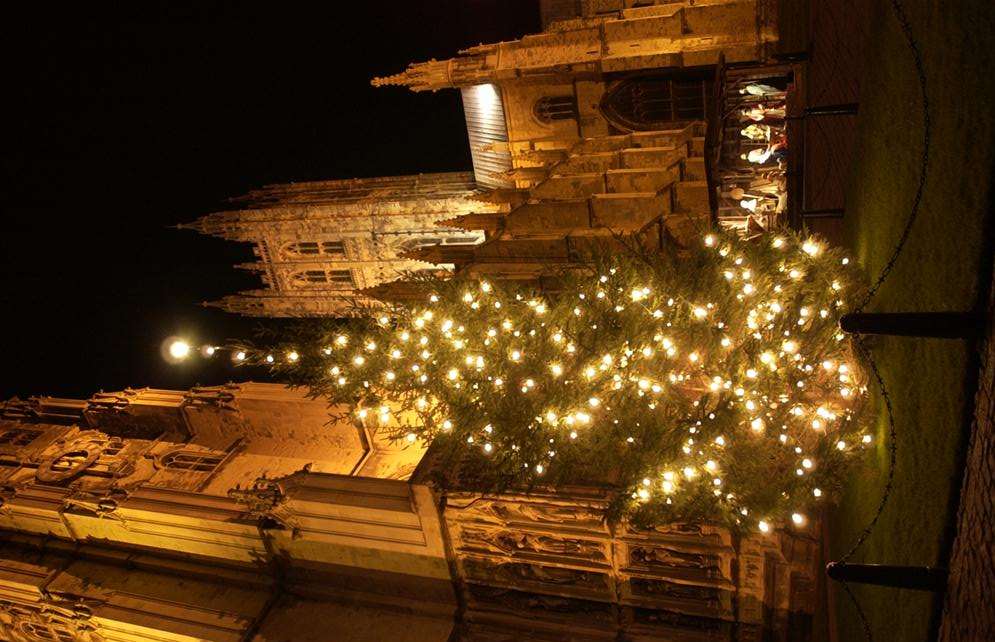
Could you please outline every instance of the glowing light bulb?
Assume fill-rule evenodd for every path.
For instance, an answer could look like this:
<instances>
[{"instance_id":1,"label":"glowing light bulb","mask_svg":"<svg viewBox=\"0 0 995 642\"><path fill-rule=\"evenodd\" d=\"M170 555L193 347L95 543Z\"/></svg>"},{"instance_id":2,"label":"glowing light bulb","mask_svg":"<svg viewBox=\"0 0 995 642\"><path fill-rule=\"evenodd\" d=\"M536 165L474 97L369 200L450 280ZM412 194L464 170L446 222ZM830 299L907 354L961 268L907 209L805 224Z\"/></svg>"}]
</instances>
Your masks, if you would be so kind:
<instances>
[{"instance_id":1,"label":"glowing light bulb","mask_svg":"<svg viewBox=\"0 0 995 642\"><path fill-rule=\"evenodd\" d=\"M297 362L299 359L299 354L295 351L291 351L287 356L288 361L293 362Z\"/></svg>"},{"instance_id":2,"label":"glowing light bulb","mask_svg":"<svg viewBox=\"0 0 995 642\"><path fill-rule=\"evenodd\" d=\"M793 523L797 526L801 526L805 524L806 520L805 516L799 513L792 513L791 518Z\"/></svg>"},{"instance_id":3,"label":"glowing light bulb","mask_svg":"<svg viewBox=\"0 0 995 642\"><path fill-rule=\"evenodd\" d=\"M174 359L179 360L185 359L189 356L191 349L190 345L186 341L177 339L173 341L168 348L169 355Z\"/></svg>"},{"instance_id":4,"label":"glowing light bulb","mask_svg":"<svg viewBox=\"0 0 995 642\"><path fill-rule=\"evenodd\" d=\"M770 527L769 523L764 520L759 520L758 525L759 530L763 533L767 533L770 531Z\"/></svg>"}]
</instances>

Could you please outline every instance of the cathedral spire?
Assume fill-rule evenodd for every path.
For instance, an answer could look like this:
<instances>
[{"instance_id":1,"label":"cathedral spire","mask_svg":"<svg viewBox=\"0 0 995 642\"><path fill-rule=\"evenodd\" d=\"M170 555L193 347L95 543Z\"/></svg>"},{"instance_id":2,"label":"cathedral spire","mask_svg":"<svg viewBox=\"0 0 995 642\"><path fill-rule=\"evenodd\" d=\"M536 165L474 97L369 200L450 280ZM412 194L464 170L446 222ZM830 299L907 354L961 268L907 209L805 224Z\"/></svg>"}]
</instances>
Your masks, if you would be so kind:
<instances>
[{"instance_id":1,"label":"cathedral spire","mask_svg":"<svg viewBox=\"0 0 995 642\"><path fill-rule=\"evenodd\" d=\"M436 90L446 88L457 87L460 83L453 76L453 69L457 62L463 62L453 59L438 61L433 59L423 63L411 63L405 71L397 74L381 77L376 77L371 80L371 84L375 87L392 86L405 86L414 91Z\"/></svg>"}]
</instances>

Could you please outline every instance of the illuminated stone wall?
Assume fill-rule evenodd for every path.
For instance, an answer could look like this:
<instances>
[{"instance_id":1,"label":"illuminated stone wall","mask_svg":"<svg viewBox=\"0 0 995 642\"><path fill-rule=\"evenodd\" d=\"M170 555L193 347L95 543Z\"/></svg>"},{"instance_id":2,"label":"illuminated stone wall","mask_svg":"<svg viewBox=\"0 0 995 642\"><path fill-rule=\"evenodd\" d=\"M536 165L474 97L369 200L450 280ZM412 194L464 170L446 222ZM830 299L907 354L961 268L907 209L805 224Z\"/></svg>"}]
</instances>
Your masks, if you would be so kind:
<instances>
[{"instance_id":1,"label":"illuminated stone wall","mask_svg":"<svg viewBox=\"0 0 995 642\"><path fill-rule=\"evenodd\" d=\"M403 273L436 268L430 264L402 257L403 252L426 243L441 243L461 247L483 241L482 232L437 225L438 221L460 214L495 211L495 206L474 200L479 191L471 173L451 173L313 182L267 186L232 201L233 209L210 214L181 227L235 241L252 243L257 261L236 266L260 274L262 288L231 295L211 304L228 311L253 316L346 316L354 306L372 303L360 290L399 278Z\"/></svg>"},{"instance_id":2,"label":"illuminated stone wall","mask_svg":"<svg viewBox=\"0 0 995 642\"><path fill-rule=\"evenodd\" d=\"M437 459L418 446L392 444L354 420L329 416L337 411L278 385L245 383L181 391L141 389L99 394L86 401L43 397L0 404L0 640L199 641L449 640L454 627L462 640L554 640L567 631L577 640L747 640L801 638L810 624L818 556L817 531L739 537L725 528L700 524L669 524L647 532L604 521L610 494L606 489L579 487L525 494L483 494L436 488Z\"/></svg>"}]
</instances>

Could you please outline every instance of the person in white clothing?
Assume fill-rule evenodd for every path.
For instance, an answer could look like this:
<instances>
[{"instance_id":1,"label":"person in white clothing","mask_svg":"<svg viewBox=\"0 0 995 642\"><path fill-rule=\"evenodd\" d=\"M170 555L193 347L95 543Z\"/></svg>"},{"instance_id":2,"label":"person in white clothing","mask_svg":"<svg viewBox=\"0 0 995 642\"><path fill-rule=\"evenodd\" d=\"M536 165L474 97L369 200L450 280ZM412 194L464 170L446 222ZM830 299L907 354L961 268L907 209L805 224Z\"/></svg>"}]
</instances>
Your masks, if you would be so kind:
<instances>
[{"instance_id":1,"label":"person in white clothing","mask_svg":"<svg viewBox=\"0 0 995 642\"><path fill-rule=\"evenodd\" d=\"M777 95L783 94L784 92L774 87L760 83L751 83L740 89L740 93L744 95L748 94L759 97Z\"/></svg>"}]
</instances>

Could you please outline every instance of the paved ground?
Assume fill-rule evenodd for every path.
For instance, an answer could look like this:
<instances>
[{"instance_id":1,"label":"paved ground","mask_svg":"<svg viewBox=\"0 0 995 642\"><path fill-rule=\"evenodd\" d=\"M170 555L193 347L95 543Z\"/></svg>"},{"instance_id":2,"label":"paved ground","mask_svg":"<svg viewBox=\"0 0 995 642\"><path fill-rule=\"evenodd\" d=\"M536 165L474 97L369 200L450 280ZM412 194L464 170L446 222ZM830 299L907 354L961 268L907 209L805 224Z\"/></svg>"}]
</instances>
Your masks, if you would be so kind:
<instances>
[{"instance_id":1,"label":"paved ground","mask_svg":"<svg viewBox=\"0 0 995 642\"><path fill-rule=\"evenodd\" d=\"M980 640L995 640L995 335L991 334L995 321L995 282L989 294L987 316L988 335L979 347L980 373L973 422L957 519L957 533L950 560L950 576L940 630L940 642L974 642Z\"/></svg>"}]
</instances>

